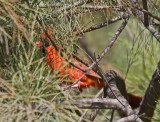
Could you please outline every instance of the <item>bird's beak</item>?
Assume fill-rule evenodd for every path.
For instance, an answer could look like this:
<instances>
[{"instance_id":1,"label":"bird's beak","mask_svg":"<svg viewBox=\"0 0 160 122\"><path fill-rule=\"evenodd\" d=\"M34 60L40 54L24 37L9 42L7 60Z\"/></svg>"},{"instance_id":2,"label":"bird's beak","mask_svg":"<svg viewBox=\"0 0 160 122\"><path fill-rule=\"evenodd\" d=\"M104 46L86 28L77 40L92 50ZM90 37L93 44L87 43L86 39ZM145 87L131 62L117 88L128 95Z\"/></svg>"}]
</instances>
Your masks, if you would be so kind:
<instances>
[{"instance_id":1,"label":"bird's beak","mask_svg":"<svg viewBox=\"0 0 160 122\"><path fill-rule=\"evenodd\" d=\"M76 84L72 86L72 88L76 88L80 85Z\"/></svg>"}]
</instances>

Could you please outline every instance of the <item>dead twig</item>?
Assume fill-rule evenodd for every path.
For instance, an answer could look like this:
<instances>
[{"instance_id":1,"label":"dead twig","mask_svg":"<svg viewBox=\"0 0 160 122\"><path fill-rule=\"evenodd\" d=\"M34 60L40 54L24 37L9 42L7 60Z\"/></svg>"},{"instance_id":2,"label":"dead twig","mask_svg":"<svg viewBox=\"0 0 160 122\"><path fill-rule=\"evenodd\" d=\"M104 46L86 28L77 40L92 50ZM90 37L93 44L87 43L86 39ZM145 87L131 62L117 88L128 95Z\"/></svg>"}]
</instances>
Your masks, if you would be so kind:
<instances>
[{"instance_id":1,"label":"dead twig","mask_svg":"<svg viewBox=\"0 0 160 122\"><path fill-rule=\"evenodd\" d=\"M81 8L86 9L91 9L98 10L111 9L118 11L124 11L123 7L122 9L123 6L114 6L100 5L84 5L80 6Z\"/></svg>"},{"instance_id":2,"label":"dead twig","mask_svg":"<svg viewBox=\"0 0 160 122\"><path fill-rule=\"evenodd\" d=\"M80 31L74 32L73 35L82 35L84 33L90 32L101 28L104 27L105 27L120 20L125 19L126 19L127 16L123 15L124 16L119 16L110 20L98 25L94 25L88 28L83 29Z\"/></svg>"}]
</instances>

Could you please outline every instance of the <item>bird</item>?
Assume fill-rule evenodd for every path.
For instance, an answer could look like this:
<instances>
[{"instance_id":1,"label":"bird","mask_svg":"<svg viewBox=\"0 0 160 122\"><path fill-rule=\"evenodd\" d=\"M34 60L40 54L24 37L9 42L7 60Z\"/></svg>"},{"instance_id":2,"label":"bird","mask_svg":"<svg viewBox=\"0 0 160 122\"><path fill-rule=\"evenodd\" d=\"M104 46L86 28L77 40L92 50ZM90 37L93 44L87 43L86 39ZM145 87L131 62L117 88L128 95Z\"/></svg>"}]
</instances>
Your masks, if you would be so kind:
<instances>
[{"instance_id":1,"label":"bird","mask_svg":"<svg viewBox=\"0 0 160 122\"><path fill-rule=\"evenodd\" d=\"M79 79L84 73L83 71L77 68L80 67L84 69L88 69L88 67L82 63L76 60L77 59L73 59L69 62L73 62L71 63L77 66L77 67L74 67L75 66L68 64L69 65L65 65L67 62L63 56L51 45L45 45L44 49L45 51L45 60L52 71L53 70L59 70L59 74L63 76L64 80L62 83L69 84L73 84L75 80ZM78 89L81 93L83 90L84 89L92 87L99 89L99 90L103 88L104 87L102 79L99 75L92 70L88 72L88 74L81 79L77 84L72 86L74 88L78 88ZM54 35L55 29L54 31L48 30L46 30L42 32L39 40L37 41L36 42L36 47L39 48L42 44L43 46L44 41L46 41L50 42L50 40L45 33L46 31L50 37L54 40ZM141 100L142 102L142 97L128 93L128 101L133 110L134 109L138 107L139 107ZM66 82L66 79L69 79L69 82ZM53 28L54 27L50 28L53 29Z\"/></svg>"}]
</instances>

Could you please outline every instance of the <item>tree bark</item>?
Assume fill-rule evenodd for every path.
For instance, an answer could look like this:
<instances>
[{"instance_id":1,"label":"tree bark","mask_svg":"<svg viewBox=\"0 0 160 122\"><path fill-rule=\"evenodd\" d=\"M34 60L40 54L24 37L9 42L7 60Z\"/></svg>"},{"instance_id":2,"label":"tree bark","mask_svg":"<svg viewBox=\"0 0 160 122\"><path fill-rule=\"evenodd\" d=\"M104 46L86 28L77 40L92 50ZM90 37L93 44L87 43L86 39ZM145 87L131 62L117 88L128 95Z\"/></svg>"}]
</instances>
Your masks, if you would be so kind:
<instances>
[{"instance_id":1,"label":"tree bark","mask_svg":"<svg viewBox=\"0 0 160 122\"><path fill-rule=\"evenodd\" d=\"M139 114L140 115L144 113L145 113L145 116L151 118L153 117L154 111L156 107L157 101L160 97L160 62L159 62L156 70L153 75L149 85L147 89L144 97L141 104ZM148 119L144 117L142 117L142 120L146 122L150 122L151 120L152 119Z\"/></svg>"},{"instance_id":2,"label":"tree bark","mask_svg":"<svg viewBox=\"0 0 160 122\"><path fill-rule=\"evenodd\" d=\"M104 85L107 87L107 82L109 83L110 87L111 88L107 88L107 90L103 92L107 92L107 96L108 94L109 98L118 99L118 100L123 107L124 107L126 111L123 113L120 112L121 116L125 116L124 115L128 117L132 115L133 117L134 115L133 119L134 117L133 121L141 122L142 121L134 112L129 104L127 100L128 100L128 99L125 83L121 76L118 76L120 75L116 72L112 70L108 71L105 75Z\"/></svg>"}]
</instances>

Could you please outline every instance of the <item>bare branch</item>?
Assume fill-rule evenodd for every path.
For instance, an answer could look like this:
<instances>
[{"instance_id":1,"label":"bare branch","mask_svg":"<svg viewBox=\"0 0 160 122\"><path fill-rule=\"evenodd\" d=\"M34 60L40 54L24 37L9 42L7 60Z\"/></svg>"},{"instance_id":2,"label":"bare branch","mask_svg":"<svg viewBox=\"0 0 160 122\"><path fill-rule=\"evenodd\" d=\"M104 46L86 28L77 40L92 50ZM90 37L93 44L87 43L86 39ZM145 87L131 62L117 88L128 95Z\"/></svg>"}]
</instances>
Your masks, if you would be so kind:
<instances>
[{"instance_id":1,"label":"bare branch","mask_svg":"<svg viewBox=\"0 0 160 122\"><path fill-rule=\"evenodd\" d=\"M127 111L125 107L120 104L118 100L114 99L98 98L85 98L81 99L73 100L71 102L77 106L77 107L85 109L112 109L123 110L121 111L125 112ZM62 102L65 103L69 103L66 101ZM86 104L90 104L91 105L86 105ZM82 103L80 104L77 103Z\"/></svg>"},{"instance_id":2,"label":"bare branch","mask_svg":"<svg viewBox=\"0 0 160 122\"><path fill-rule=\"evenodd\" d=\"M81 8L88 9L101 10L108 9L112 9L118 11L120 11L125 10L121 7L123 6L112 6L102 5L104 6L98 5L84 5L80 6Z\"/></svg>"},{"instance_id":3,"label":"bare branch","mask_svg":"<svg viewBox=\"0 0 160 122\"><path fill-rule=\"evenodd\" d=\"M156 19L159 21L160 21L160 18L157 16L156 16L149 12L144 9L140 8L139 4L134 0L130 0L131 3L133 7L138 8L136 9L133 8L132 12L140 19L143 24L144 24L144 14L140 11L142 11L147 14ZM148 25L150 26L146 27L152 34L157 40L159 43L160 41L160 35L152 25Z\"/></svg>"},{"instance_id":4,"label":"bare branch","mask_svg":"<svg viewBox=\"0 0 160 122\"><path fill-rule=\"evenodd\" d=\"M157 16L146 10L137 6L133 5L133 7L145 13L146 14L147 14L157 20L160 21L160 18Z\"/></svg>"},{"instance_id":5,"label":"bare branch","mask_svg":"<svg viewBox=\"0 0 160 122\"><path fill-rule=\"evenodd\" d=\"M82 29L82 30L78 32L74 32L75 35L80 35L84 33L93 31L97 29L101 29L100 28L108 26L108 25L123 19L123 18L126 19L126 18L125 14L124 16L119 16L115 18L110 20L98 25L94 25L88 28L84 29Z\"/></svg>"},{"instance_id":6,"label":"bare branch","mask_svg":"<svg viewBox=\"0 0 160 122\"><path fill-rule=\"evenodd\" d=\"M147 28L157 40L159 43L160 41L160 35L156 29L151 25L150 24Z\"/></svg>"},{"instance_id":7,"label":"bare branch","mask_svg":"<svg viewBox=\"0 0 160 122\"><path fill-rule=\"evenodd\" d=\"M128 122L132 121L135 122L133 121L141 122L143 121L139 119L141 118L137 118L137 115L133 114L133 115L128 116L120 119L115 122Z\"/></svg>"},{"instance_id":8,"label":"bare branch","mask_svg":"<svg viewBox=\"0 0 160 122\"><path fill-rule=\"evenodd\" d=\"M147 13L144 12L144 24L146 27L149 26L149 21ZM142 0L143 4L143 10L144 8L147 12L148 10L147 0Z\"/></svg>"},{"instance_id":9,"label":"bare branch","mask_svg":"<svg viewBox=\"0 0 160 122\"><path fill-rule=\"evenodd\" d=\"M160 85L159 81L160 79L160 75L159 77L160 71L159 73L160 67L160 63L159 61L158 67L154 74L146 92L140 107L139 115L140 114L146 113L144 114L148 117L151 117L152 118L155 108L157 103L156 102L160 96L160 89L159 91ZM138 4L135 0L130 0L130 1L135 8L135 5L137 9L143 11L145 13L146 13L152 17L153 17L159 21L160 21L160 18L154 15L154 16L149 12L145 10L140 8ZM160 42L160 35L152 25L149 25L147 28L158 41ZM134 10L133 11L142 22L144 25L143 15L144 14L138 11ZM151 120L144 118L141 119L145 121L146 122L150 122Z\"/></svg>"}]
</instances>

